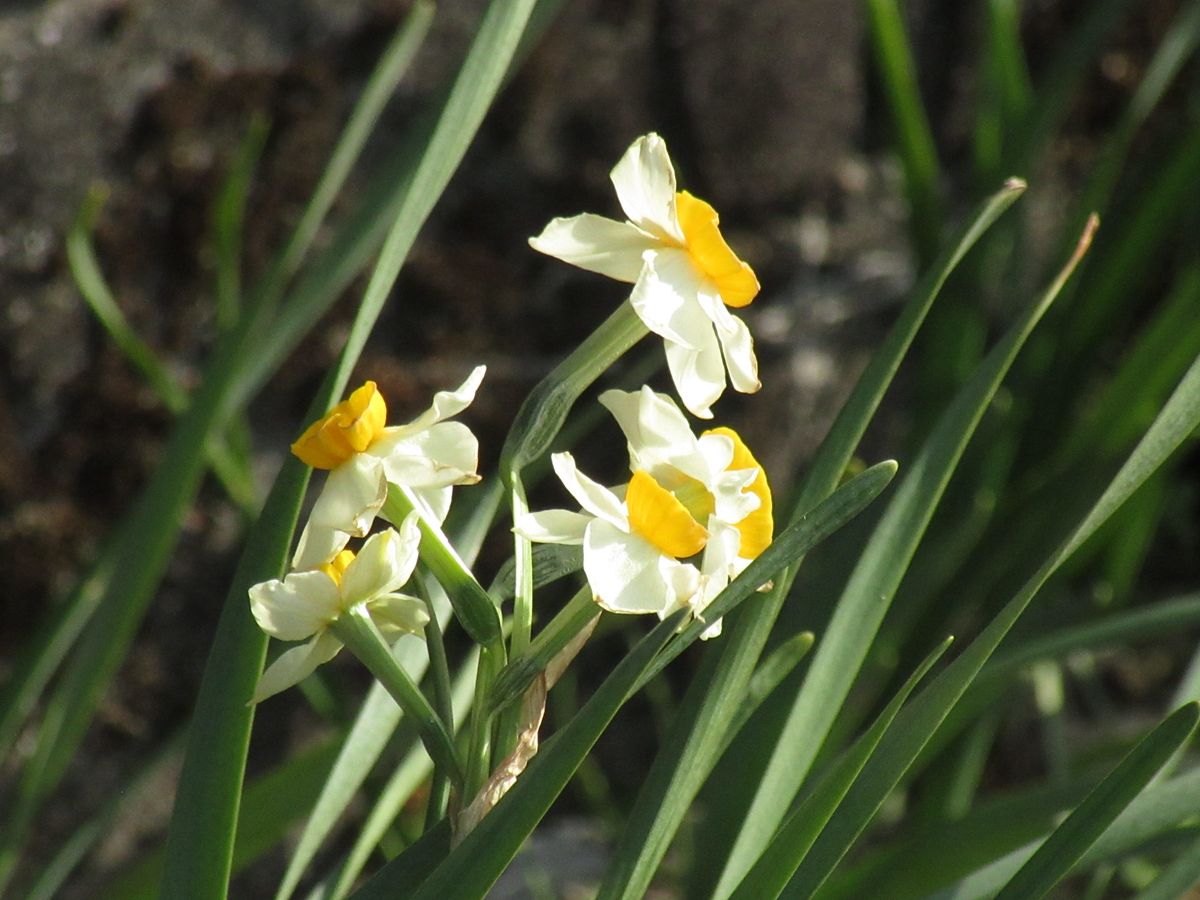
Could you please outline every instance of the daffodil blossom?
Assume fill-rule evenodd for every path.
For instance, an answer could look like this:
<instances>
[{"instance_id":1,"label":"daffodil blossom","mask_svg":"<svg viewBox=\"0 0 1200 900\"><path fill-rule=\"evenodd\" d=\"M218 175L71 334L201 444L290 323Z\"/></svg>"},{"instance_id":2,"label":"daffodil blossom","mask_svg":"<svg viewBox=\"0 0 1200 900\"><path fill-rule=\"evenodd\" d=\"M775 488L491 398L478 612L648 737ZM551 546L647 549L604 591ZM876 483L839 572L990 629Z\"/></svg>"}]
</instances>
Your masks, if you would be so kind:
<instances>
[{"instance_id":1,"label":"daffodil blossom","mask_svg":"<svg viewBox=\"0 0 1200 900\"><path fill-rule=\"evenodd\" d=\"M326 416L309 426L291 448L294 455L315 468L330 470L322 490L312 510L293 559L294 569L310 569L332 560L352 536L365 537L386 498L388 481L407 488L428 515L442 522L449 508L453 485L478 483L478 439L461 423L444 421L469 407L487 369L479 365L456 391L437 392L429 409L406 425L386 426L387 405L373 381L366 382Z\"/></svg>"},{"instance_id":2,"label":"daffodil blossom","mask_svg":"<svg viewBox=\"0 0 1200 900\"><path fill-rule=\"evenodd\" d=\"M711 406L723 393L727 379L738 392L753 393L761 387L752 338L744 322L728 310L749 305L760 290L754 271L734 254L720 234L718 213L708 203L676 188L676 178L664 141L654 133L637 139L610 173L626 221L622 222L589 213L552 220L538 237L529 239L534 249L574 265L634 285L629 301L648 329L664 338L668 366L683 404L697 417L711 418Z\"/></svg>"},{"instance_id":3,"label":"daffodil blossom","mask_svg":"<svg viewBox=\"0 0 1200 900\"><path fill-rule=\"evenodd\" d=\"M262 582L249 589L251 611L261 630L282 641L308 641L301 646L285 651L260 677L253 699L256 703L301 681L320 665L336 656L343 644L328 627L341 615L357 605L363 605L382 633L390 638L405 633L417 633L429 620L422 600L395 591L409 580L418 559L419 531L415 512L405 519L398 531L390 528L367 539L357 554L343 549L330 562L310 571L290 572L284 579Z\"/></svg>"},{"instance_id":4,"label":"daffodil blossom","mask_svg":"<svg viewBox=\"0 0 1200 900\"><path fill-rule=\"evenodd\" d=\"M678 556L692 556L703 546L704 530L683 513L682 517L668 509L664 518L652 495L656 489L650 476L633 477L623 498L579 472L570 453L557 453L551 457L556 474L584 511L551 510L523 515L515 524L515 530L531 541L583 545L583 568L597 604L614 613L655 613L661 618L690 603L699 586L699 571L691 564L679 562Z\"/></svg>"},{"instance_id":5,"label":"daffodil blossom","mask_svg":"<svg viewBox=\"0 0 1200 900\"><path fill-rule=\"evenodd\" d=\"M658 502L684 511L707 532L700 567L701 585L690 601L694 614L703 621L703 611L726 585L770 544L773 533L772 497L765 472L734 429L722 427L694 435L684 415L669 398L644 386L640 392L606 391L599 400L615 417L627 440L631 472L645 474L659 487ZM721 624L719 620L710 624L701 637L713 637L720 633Z\"/></svg>"}]
</instances>

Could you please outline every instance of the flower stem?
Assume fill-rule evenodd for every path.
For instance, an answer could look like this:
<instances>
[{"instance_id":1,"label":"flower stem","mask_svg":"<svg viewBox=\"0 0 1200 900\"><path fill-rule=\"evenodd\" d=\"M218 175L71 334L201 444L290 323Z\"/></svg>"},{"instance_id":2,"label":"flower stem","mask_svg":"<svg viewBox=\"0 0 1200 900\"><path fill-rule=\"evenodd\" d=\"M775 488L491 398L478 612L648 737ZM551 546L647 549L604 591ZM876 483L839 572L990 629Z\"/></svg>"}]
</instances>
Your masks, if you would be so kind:
<instances>
[{"instance_id":1,"label":"flower stem","mask_svg":"<svg viewBox=\"0 0 1200 900\"><path fill-rule=\"evenodd\" d=\"M492 711L500 710L522 695L536 676L545 669L552 659L601 612L592 598L592 590L586 584L534 639L523 654L515 655L499 674L492 688L490 702Z\"/></svg>"},{"instance_id":2,"label":"flower stem","mask_svg":"<svg viewBox=\"0 0 1200 900\"><path fill-rule=\"evenodd\" d=\"M423 571L418 571L417 581L430 618L425 627L425 633L430 662L429 674L433 684L433 705L442 722L449 724L454 722L452 691L449 669L442 634L435 611L432 592L442 590L439 584ZM442 766L435 764L426 813L425 828L426 832L445 816L449 797L451 782L449 774Z\"/></svg>"},{"instance_id":3,"label":"flower stem","mask_svg":"<svg viewBox=\"0 0 1200 900\"><path fill-rule=\"evenodd\" d=\"M497 653L501 659L505 657L499 609L491 597L479 583L445 536L439 524L425 513L422 505L416 503L406 488L389 483L387 498L382 511L383 516L394 524L399 524L414 508L419 514L419 526L421 531L420 554L421 559L446 591L455 615L473 640Z\"/></svg>"},{"instance_id":4,"label":"flower stem","mask_svg":"<svg viewBox=\"0 0 1200 900\"><path fill-rule=\"evenodd\" d=\"M359 605L340 615L330 626L335 634L363 663L396 701L406 715L414 721L426 750L437 765L447 772L455 785L463 784L463 771L447 727L409 676L392 655L391 649L363 606Z\"/></svg>"},{"instance_id":5,"label":"flower stem","mask_svg":"<svg viewBox=\"0 0 1200 900\"><path fill-rule=\"evenodd\" d=\"M576 398L621 356L649 332L629 303L625 301L586 339L535 386L518 411L501 453L500 472L509 481L526 466L544 454L561 428Z\"/></svg>"},{"instance_id":6,"label":"flower stem","mask_svg":"<svg viewBox=\"0 0 1200 900\"><path fill-rule=\"evenodd\" d=\"M492 755L490 693L497 673L503 665L503 656L498 657L489 646L481 648L477 671L474 697L471 710L469 747L467 760L466 789L462 795L464 804L468 804L490 776Z\"/></svg>"}]
</instances>

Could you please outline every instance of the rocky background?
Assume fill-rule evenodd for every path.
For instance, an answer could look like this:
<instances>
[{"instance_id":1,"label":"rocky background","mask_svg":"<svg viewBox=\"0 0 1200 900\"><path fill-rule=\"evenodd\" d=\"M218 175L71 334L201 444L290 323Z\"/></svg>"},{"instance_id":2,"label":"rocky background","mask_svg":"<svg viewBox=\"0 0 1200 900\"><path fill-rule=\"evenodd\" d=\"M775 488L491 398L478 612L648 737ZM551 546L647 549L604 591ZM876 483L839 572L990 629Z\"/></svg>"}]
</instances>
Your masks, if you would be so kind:
<instances>
[{"instance_id":1,"label":"rocky background","mask_svg":"<svg viewBox=\"0 0 1200 900\"><path fill-rule=\"evenodd\" d=\"M538 256L525 243L552 215L617 211L606 173L634 136L655 129L667 137L684 186L715 203L732 244L758 269L765 290L749 315L764 367L764 395L748 405L733 397L722 404L774 472L794 470L809 452L913 276L899 177L886 152L886 124L865 63L864 26L856 3L832 0L571 0L499 101L419 242L359 371L379 381L398 413L418 410L431 390L455 383L478 360L489 364L488 386L469 418L493 461L511 411L529 387L620 299L617 287ZM89 187L103 183L109 194L95 234L101 265L131 325L191 384L214 338L212 203L253 112L266 113L271 129L250 197L243 271L258 273L299 214L361 85L407 4L386 0L7 0L0 7L0 616L0 670L82 568L143 483L170 427L170 417L114 347L75 292L62 240ZM35 853L50 851L154 745L185 722L238 545L239 518L217 486L209 484L191 514L167 580L65 786L39 833ZM949 169L966 158L971 96L972 4L928 0L910 5L924 83ZM426 102L454 71L484 5L480 0L447 0L364 159L364 173L386 160ZM356 295L351 291L252 405L266 481L342 337ZM1069 183L1088 142L1122 107L1157 33L1178 3L1142 3L1115 49L1097 65L1060 171L1046 173L1047 184ZM105 844L78 891L129 857L169 812L169 792L160 791ZM1038 0L1027 15L1033 64L1044 64L1083 2ZM290 734L288 713L267 711L265 727ZM336 211L351 208L366 180L358 178ZM793 426L782 432L768 420L785 409ZM252 872L244 896L258 895Z\"/></svg>"}]
</instances>

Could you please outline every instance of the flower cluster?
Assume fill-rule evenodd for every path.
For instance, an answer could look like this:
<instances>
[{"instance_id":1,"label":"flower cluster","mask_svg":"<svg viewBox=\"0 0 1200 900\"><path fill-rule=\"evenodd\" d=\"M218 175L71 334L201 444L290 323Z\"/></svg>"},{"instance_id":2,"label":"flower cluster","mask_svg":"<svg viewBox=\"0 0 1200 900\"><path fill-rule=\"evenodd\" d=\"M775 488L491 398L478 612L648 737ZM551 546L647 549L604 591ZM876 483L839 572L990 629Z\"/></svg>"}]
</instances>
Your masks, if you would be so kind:
<instances>
[{"instance_id":1,"label":"flower cluster","mask_svg":"<svg viewBox=\"0 0 1200 900\"><path fill-rule=\"evenodd\" d=\"M385 638L419 631L429 619L422 601L398 591L411 577L419 556L420 522L439 524L446 518L454 486L477 483L478 441L464 424L448 420L470 406L485 373L481 365L456 390L437 393L429 409L406 425L387 426L387 404L374 382L368 381L300 435L291 450L303 462L328 472L285 577L256 585L249 591L252 613L263 631L281 640L306 642L283 653L262 675L254 700L260 700L300 681L341 649L339 621L350 612L366 616ZM610 390L599 397L627 439L630 479L608 488L579 472L570 453L553 454L553 469L581 509L558 509L519 515L513 530L530 541L582 545L584 572L596 602L610 612L666 615L685 607L707 625L702 637L719 635L722 622L705 620L705 609L773 539L772 495L763 469L735 431L721 426L696 435L672 399L645 387L636 392ZM746 325L729 309L747 306L760 290L754 272L725 244L712 206L676 187L675 174L662 139L652 134L636 140L610 174L627 222L586 214L552 221L531 243L537 251L634 285L628 301L648 330L664 338L668 367L684 407L705 420L728 383L745 394L760 389L753 343ZM392 488L401 489L413 511L384 531L367 537ZM354 538L367 538L356 554L346 547Z\"/></svg>"},{"instance_id":2,"label":"flower cluster","mask_svg":"<svg viewBox=\"0 0 1200 900\"><path fill-rule=\"evenodd\" d=\"M420 631L429 619L422 601L396 591L410 579L418 559L420 517L441 523L449 509L453 486L478 483L478 441L462 423L445 421L469 407L486 371L480 365L457 390L437 392L429 409L407 424L387 427L387 405L375 383L369 380L325 416L309 426L290 448L301 461L329 472L300 538L289 575L253 586L249 592L252 613L261 629L278 640L308 642L285 652L262 674L254 698L256 702L299 682L340 650L342 644L329 628L340 616L355 608L364 609L386 638ZM357 554L345 548L352 537L365 538L385 502L390 484L405 488L417 507L397 525L367 539Z\"/></svg>"}]
</instances>

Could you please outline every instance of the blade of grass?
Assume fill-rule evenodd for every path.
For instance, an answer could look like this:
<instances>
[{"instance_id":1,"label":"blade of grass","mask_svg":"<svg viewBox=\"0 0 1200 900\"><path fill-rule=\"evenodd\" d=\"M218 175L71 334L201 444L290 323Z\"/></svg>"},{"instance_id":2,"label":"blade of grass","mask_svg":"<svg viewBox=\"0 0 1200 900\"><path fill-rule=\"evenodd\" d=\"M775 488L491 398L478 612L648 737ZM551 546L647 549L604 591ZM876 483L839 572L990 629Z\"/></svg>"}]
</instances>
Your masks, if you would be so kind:
<instances>
[{"instance_id":1,"label":"blade of grass","mask_svg":"<svg viewBox=\"0 0 1200 900\"><path fill-rule=\"evenodd\" d=\"M775 831L813 763L859 671L889 605L969 439L1022 345L1057 295L1088 248L1095 225L1094 221L1064 269L993 349L948 406L903 480L849 578L765 770L717 890L722 897L740 880Z\"/></svg>"},{"instance_id":2,"label":"blade of grass","mask_svg":"<svg viewBox=\"0 0 1200 900\"><path fill-rule=\"evenodd\" d=\"M679 611L658 624L613 671L574 718L541 749L514 786L471 833L444 860L414 891L412 883L397 880L393 873L401 866L389 864L352 896L358 900L410 896L417 900L444 900L448 897L483 897L564 788L597 739L632 692L635 684L674 632L685 612Z\"/></svg>"},{"instance_id":3,"label":"blade of grass","mask_svg":"<svg viewBox=\"0 0 1200 900\"><path fill-rule=\"evenodd\" d=\"M432 764L427 755L416 747L405 758L380 792L351 850L310 900L339 900L347 896L387 830L418 787L430 775ZM463 664L453 687L453 719L458 728L465 722L473 692L473 672L476 661L473 652ZM437 829L429 827L427 833Z\"/></svg>"},{"instance_id":4,"label":"blade of grass","mask_svg":"<svg viewBox=\"0 0 1200 900\"><path fill-rule=\"evenodd\" d=\"M938 262L923 275L897 320L860 377L817 452L797 492L783 507L782 522L797 523L835 492L868 425L928 313L948 277L978 240L1024 191L1024 182L1011 181L977 208L953 244L948 245ZM742 627L731 632L720 644L720 653L752 663L765 644L794 580L801 560L797 560L775 578L774 588L741 617ZM712 875L700 875L700 883L716 884L724 858L735 839L734 827L742 818L743 809L734 814L710 821L709 830L722 832L715 835L704 863ZM652 869L650 857L669 842L669 836L652 846L647 842L648 855L640 865ZM707 771L695 771L690 777L698 783L707 778ZM749 678L747 666L728 678ZM664 658L674 650L675 644L669 646ZM757 646L758 652L746 652Z\"/></svg>"},{"instance_id":5,"label":"blade of grass","mask_svg":"<svg viewBox=\"0 0 1200 900\"><path fill-rule=\"evenodd\" d=\"M66 238L67 259L76 285L91 310L120 351L150 385L169 412L180 415L188 405L187 391L153 349L138 336L125 317L104 277L91 240L92 231L107 194L105 189L93 186L89 191ZM258 508L252 476L243 461L238 459L225 439L217 435L211 435L205 447L206 460L233 501L246 513Z\"/></svg>"},{"instance_id":6,"label":"blade of grass","mask_svg":"<svg viewBox=\"0 0 1200 900\"><path fill-rule=\"evenodd\" d=\"M310 202L308 213L284 253L251 294L247 312L236 328L220 336L200 389L170 438L159 467L101 555L102 559L72 596L70 605L50 620L9 692L13 702L6 708L3 732L16 733L7 709L16 709L19 715L31 707L42 686L79 635L84 637L47 709L32 757L22 775L15 802L0 841L0 884L5 879L40 801L56 784L91 717L97 698L119 664L143 611L159 581L175 541L182 512L194 494L202 471L202 447L246 396L236 394L243 361L260 350L254 338L255 324L269 318L297 259L306 251L328 206ZM92 618L92 626L85 634L82 627ZM118 586L114 579L118 571L124 579Z\"/></svg>"},{"instance_id":7,"label":"blade of grass","mask_svg":"<svg viewBox=\"0 0 1200 900\"><path fill-rule=\"evenodd\" d=\"M792 882L799 889L816 890L846 852L972 682L1013 625L1052 574L1159 467L1200 424L1200 360L1196 361L1127 461L1085 515L1020 590L969 646L902 712L895 726L884 738L840 808L821 835Z\"/></svg>"},{"instance_id":8,"label":"blade of grass","mask_svg":"<svg viewBox=\"0 0 1200 900\"><path fill-rule=\"evenodd\" d=\"M244 576L236 579L226 601L197 702L196 726L192 732L168 840L164 884L187 887L180 897L221 897L227 889L231 836L236 818L253 709L245 707L261 668L265 639L249 617L245 589L280 570L293 525L264 515L262 528L255 526L243 562ZM533 0L491 2L429 138L367 286L338 361L313 401L309 421L322 413L342 392L417 234L466 151L500 85L531 12ZM309 469L290 458L275 485L282 505L298 504ZM260 532L267 552L251 552Z\"/></svg>"},{"instance_id":9,"label":"blade of grass","mask_svg":"<svg viewBox=\"0 0 1200 900\"><path fill-rule=\"evenodd\" d=\"M292 825L312 803L318 786L324 779L336 754L340 738L335 736L291 757L276 768L247 785L244 800L245 811L237 823L231 869L239 871L285 838ZM187 896L190 885L164 879L165 848L159 846L111 881L97 895L105 900L148 900L157 896L166 897Z\"/></svg>"},{"instance_id":10,"label":"blade of grass","mask_svg":"<svg viewBox=\"0 0 1200 900\"><path fill-rule=\"evenodd\" d=\"M770 843L732 893L733 900L767 900L779 895L852 784L913 690L950 646L953 638L946 638L910 676L870 727L854 745L838 759L810 794L790 813Z\"/></svg>"},{"instance_id":11,"label":"blade of grass","mask_svg":"<svg viewBox=\"0 0 1200 900\"><path fill-rule=\"evenodd\" d=\"M1075 871L1082 871L1108 860L1118 859L1153 838L1194 819L1196 809L1200 802L1200 771L1193 771L1146 790L1133 801L1084 854L1075 867ZM981 900L993 897L1035 852L1041 844L1039 839L981 868L952 887L935 895L936 900Z\"/></svg>"},{"instance_id":12,"label":"blade of grass","mask_svg":"<svg viewBox=\"0 0 1200 900\"><path fill-rule=\"evenodd\" d=\"M245 210L252 178L267 137L269 126L265 117L259 114L252 117L247 133L238 149L232 166L218 194L212 217L212 229L215 249L216 303L218 327L226 331L233 326L241 313L242 296L241 255Z\"/></svg>"},{"instance_id":13,"label":"blade of grass","mask_svg":"<svg viewBox=\"0 0 1200 900\"><path fill-rule=\"evenodd\" d=\"M1035 900L1047 894L1070 870L1083 854L1143 789L1169 758L1192 734L1200 717L1200 706L1194 703L1180 708L1143 739L1046 840L997 894L996 900Z\"/></svg>"},{"instance_id":14,"label":"blade of grass","mask_svg":"<svg viewBox=\"0 0 1200 900\"><path fill-rule=\"evenodd\" d=\"M725 739L745 699L746 689L762 649L762 641L741 640L720 652L706 653L647 777L629 816L598 894L600 899L642 897L694 797L723 750ZM735 607L799 558L878 495L895 474L895 462L880 463L850 481L784 531L705 611L708 622L733 614ZM639 688L705 631L705 622L691 622L646 673ZM756 611L752 603L728 620L730 636L742 634L747 618L753 624Z\"/></svg>"},{"instance_id":15,"label":"blade of grass","mask_svg":"<svg viewBox=\"0 0 1200 900\"><path fill-rule=\"evenodd\" d=\"M1200 840L1196 840L1168 866L1163 869L1150 886L1138 893L1135 900L1177 900L1186 896L1190 890L1200 883Z\"/></svg>"},{"instance_id":16,"label":"blade of grass","mask_svg":"<svg viewBox=\"0 0 1200 900\"><path fill-rule=\"evenodd\" d=\"M919 93L915 65L905 31L899 4L894 0L866 0L865 4L874 60L879 72L897 142L897 148L903 169L912 219L913 241L922 267L933 259L941 243L942 214L939 182L940 168L931 129Z\"/></svg>"}]
</instances>

